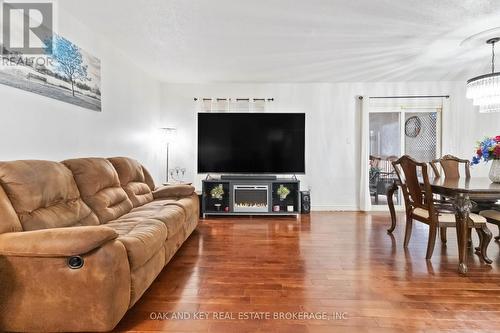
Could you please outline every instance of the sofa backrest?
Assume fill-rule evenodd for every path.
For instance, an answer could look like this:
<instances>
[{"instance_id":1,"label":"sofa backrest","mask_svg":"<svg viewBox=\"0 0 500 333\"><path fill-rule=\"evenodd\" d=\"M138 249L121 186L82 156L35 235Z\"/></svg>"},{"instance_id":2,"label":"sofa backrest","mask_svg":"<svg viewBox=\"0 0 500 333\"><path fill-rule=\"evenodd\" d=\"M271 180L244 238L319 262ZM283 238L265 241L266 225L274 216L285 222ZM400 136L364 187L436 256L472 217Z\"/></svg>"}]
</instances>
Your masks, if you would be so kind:
<instances>
[{"instance_id":1,"label":"sofa backrest","mask_svg":"<svg viewBox=\"0 0 500 333\"><path fill-rule=\"evenodd\" d=\"M104 158L81 158L66 160L62 162L71 170L83 200L92 209L99 219L99 221L103 224L115 219L129 212L133 207L132 203L123 189L120 185L118 175L111 162Z\"/></svg>"},{"instance_id":2,"label":"sofa backrest","mask_svg":"<svg viewBox=\"0 0 500 333\"><path fill-rule=\"evenodd\" d=\"M122 188L125 190L134 207L141 206L149 202L153 201L153 196L152 191L155 187L153 182L153 189L151 188L146 179L146 175L150 178L149 174L139 162L133 159L124 157L114 157L108 159L117 171Z\"/></svg>"},{"instance_id":3,"label":"sofa backrest","mask_svg":"<svg viewBox=\"0 0 500 333\"><path fill-rule=\"evenodd\" d=\"M156 187L154 181L151 175L147 169L144 166L142 167L145 179L146 184L148 185L152 192L153 191L157 188Z\"/></svg>"},{"instance_id":4,"label":"sofa backrest","mask_svg":"<svg viewBox=\"0 0 500 333\"><path fill-rule=\"evenodd\" d=\"M64 165L58 162L35 160L27 160L23 161L0 162L0 184L2 189L0 193L0 204L1 216L8 218L0 220L0 232L19 231L23 230L27 231L52 228L76 226L95 225L99 224L97 217L81 198L80 193L70 170ZM12 216L14 210L16 217ZM10 203L12 209L8 208Z\"/></svg>"},{"instance_id":5,"label":"sofa backrest","mask_svg":"<svg viewBox=\"0 0 500 333\"><path fill-rule=\"evenodd\" d=\"M0 234L10 232L15 232L22 231L22 226L18 217L14 209L10 200L4 190L0 184Z\"/></svg>"}]
</instances>

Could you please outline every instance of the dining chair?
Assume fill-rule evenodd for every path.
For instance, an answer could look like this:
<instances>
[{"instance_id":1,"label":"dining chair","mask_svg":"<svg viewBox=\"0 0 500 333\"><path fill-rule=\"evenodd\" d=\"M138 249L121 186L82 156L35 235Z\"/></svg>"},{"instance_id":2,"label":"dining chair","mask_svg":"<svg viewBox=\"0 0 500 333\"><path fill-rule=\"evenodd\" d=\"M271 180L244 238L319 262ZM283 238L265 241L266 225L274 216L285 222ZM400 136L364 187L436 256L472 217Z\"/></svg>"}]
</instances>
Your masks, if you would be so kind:
<instances>
[{"instance_id":1,"label":"dining chair","mask_svg":"<svg viewBox=\"0 0 500 333\"><path fill-rule=\"evenodd\" d=\"M499 230L499 235L494 237L495 240L498 241L500 240L500 207L498 207L498 210L494 209L482 210L479 214L482 216L486 218L487 222L497 225L497 226Z\"/></svg>"},{"instance_id":2,"label":"dining chair","mask_svg":"<svg viewBox=\"0 0 500 333\"><path fill-rule=\"evenodd\" d=\"M378 184L380 175L380 171L378 168L374 167L370 167L369 176L369 182L370 196L374 196L374 201L373 201L375 205L378 205Z\"/></svg>"},{"instance_id":3,"label":"dining chair","mask_svg":"<svg viewBox=\"0 0 500 333\"><path fill-rule=\"evenodd\" d=\"M465 175L466 178L470 178L470 161L466 159L462 159L452 155L448 155L441 156L441 158L433 160L429 163L434 173L435 177L440 177L443 173L445 178L451 178L453 179L462 177ZM447 243L447 231L445 226L439 230L441 240L443 243ZM471 233L469 228L468 243L470 247L472 243ZM440 198L444 203L448 200L443 197ZM462 166L463 172L460 171Z\"/></svg>"},{"instance_id":4,"label":"dining chair","mask_svg":"<svg viewBox=\"0 0 500 333\"><path fill-rule=\"evenodd\" d=\"M406 216L406 226L404 242L404 246L406 249L411 238L413 219L426 224L430 227L426 255L428 261L432 256L435 245L436 236L438 228L456 227L456 222L454 213L454 209L451 203L444 203L435 199L433 194L428 175L427 164L418 162L408 155L405 155L392 163L400 182L405 202ZM485 252L488 245L491 239L491 234L487 228L485 218L479 215L471 213L469 216L469 228L475 228L478 234L480 241L479 251Z\"/></svg>"},{"instance_id":5,"label":"dining chair","mask_svg":"<svg viewBox=\"0 0 500 333\"><path fill-rule=\"evenodd\" d=\"M370 155L370 165L369 178L370 196L374 197L373 203L378 206L378 196L382 195L386 196L389 188L392 187L396 176L392 164L393 161L397 160L398 156L389 156L385 157Z\"/></svg>"},{"instance_id":6,"label":"dining chair","mask_svg":"<svg viewBox=\"0 0 500 333\"><path fill-rule=\"evenodd\" d=\"M444 174L445 178L459 178L464 176L465 173L465 178L470 178L470 161L466 159L461 159L455 156L451 155L445 155L440 158L432 161L430 163L436 177L440 177L442 173L438 170L441 169ZM463 164L464 173L460 172L460 168Z\"/></svg>"}]
</instances>

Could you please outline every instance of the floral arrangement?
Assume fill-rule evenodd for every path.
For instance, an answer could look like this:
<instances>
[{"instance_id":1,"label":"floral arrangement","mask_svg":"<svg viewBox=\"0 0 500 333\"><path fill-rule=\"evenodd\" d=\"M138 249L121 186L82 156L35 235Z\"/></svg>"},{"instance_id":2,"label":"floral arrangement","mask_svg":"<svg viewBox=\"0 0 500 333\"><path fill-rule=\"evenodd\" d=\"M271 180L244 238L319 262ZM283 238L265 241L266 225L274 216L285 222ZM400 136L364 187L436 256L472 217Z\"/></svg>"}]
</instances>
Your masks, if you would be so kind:
<instances>
[{"instance_id":1,"label":"floral arrangement","mask_svg":"<svg viewBox=\"0 0 500 333\"><path fill-rule=\"evenodd\" d=\"M211 196L213 199L217 199L222 200L224 193L223 186L224 185L220 184L219 185L212 188L210 192Z\"/></svg>"},{"instance_id":2,"label":"floral arrangement","mask_svg":"<svg viewBox=\"0 0 500 333\"><path fill-rule=\"evenodd\" d=\"M472 159L472 165L478 165L482 158L486 162L492 160L496 160L500 159L500 135L493 137L487 137L482 141L478 142L476 148L476 155Z\"/></svg>"},{"instance_id":3,"label":"floral arrangement","mask_svg":"<svg viewBox=\"0 0 500 333\"><path fill-rule=\"evenodd\" d=\"M282 201L283 200L289 195L290 191L288 188L282 185L281 184L277 190L277 193Z\"/></svg>"}]
</instances>

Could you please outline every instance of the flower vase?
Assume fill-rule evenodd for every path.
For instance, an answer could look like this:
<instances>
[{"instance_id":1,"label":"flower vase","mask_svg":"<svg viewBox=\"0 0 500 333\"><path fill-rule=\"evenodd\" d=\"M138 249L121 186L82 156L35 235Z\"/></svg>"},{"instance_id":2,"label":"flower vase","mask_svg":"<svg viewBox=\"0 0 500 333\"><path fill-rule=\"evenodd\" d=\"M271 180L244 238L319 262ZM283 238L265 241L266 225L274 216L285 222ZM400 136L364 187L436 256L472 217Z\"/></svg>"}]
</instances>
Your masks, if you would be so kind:
<instances>
[{"instance_id":1,"label":"flower vase","mask_svg":"<svg viewBox=\"0 0 500 333\"><path fill-rule=\"evenodd\" d=\"M491 168L490 169L489 176L490 180L494 183L500 183L500 159L494 159L492 162Z\"/></svg>"}]
</instances>

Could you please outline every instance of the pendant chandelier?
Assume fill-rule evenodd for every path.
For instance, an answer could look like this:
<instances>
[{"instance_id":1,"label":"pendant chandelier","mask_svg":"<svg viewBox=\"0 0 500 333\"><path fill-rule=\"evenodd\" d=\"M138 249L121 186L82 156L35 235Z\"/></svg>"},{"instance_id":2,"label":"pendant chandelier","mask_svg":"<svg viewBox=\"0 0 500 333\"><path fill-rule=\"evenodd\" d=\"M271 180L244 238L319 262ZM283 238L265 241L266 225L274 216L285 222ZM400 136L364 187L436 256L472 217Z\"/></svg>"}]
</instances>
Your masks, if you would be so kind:
<instances>
[{"instance_id":1,"label":"pendant chandelier","mask_svg":"<svg viewBox=\"0 0 500 333\"><path fill-rule=\"evenodd\" d=\"M500 37L496 37L485 41L492 46L491 73L482 75L472 78L467 81L467 98L473 99L473 105L478 106L481 113L500 112L500 72L495 72L495 43L500 42Z\"/></svg>"}]
</instances>

